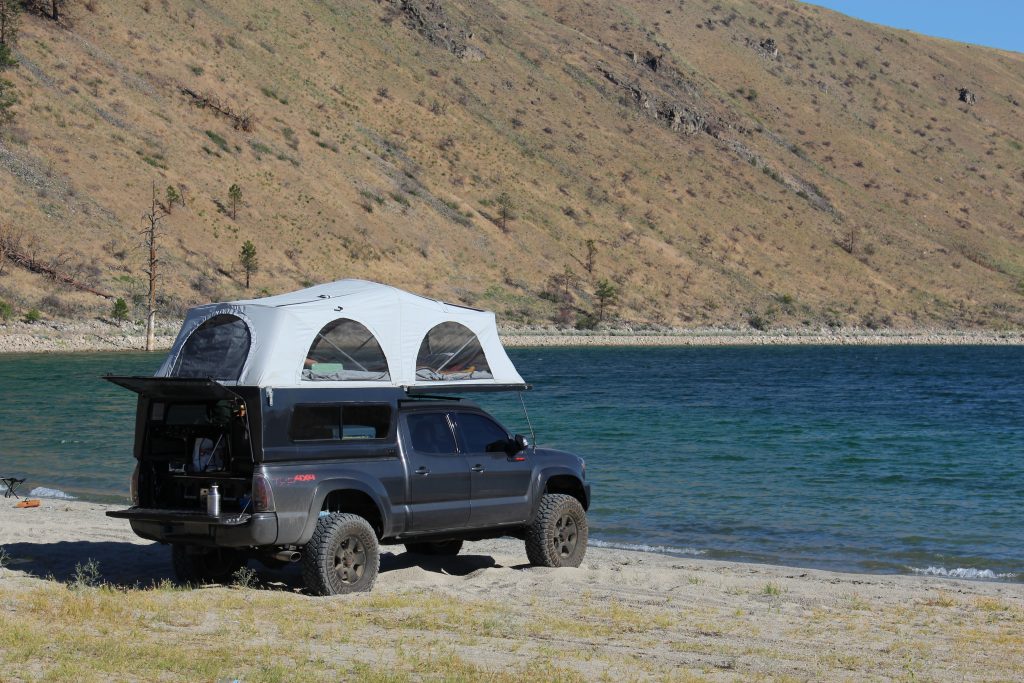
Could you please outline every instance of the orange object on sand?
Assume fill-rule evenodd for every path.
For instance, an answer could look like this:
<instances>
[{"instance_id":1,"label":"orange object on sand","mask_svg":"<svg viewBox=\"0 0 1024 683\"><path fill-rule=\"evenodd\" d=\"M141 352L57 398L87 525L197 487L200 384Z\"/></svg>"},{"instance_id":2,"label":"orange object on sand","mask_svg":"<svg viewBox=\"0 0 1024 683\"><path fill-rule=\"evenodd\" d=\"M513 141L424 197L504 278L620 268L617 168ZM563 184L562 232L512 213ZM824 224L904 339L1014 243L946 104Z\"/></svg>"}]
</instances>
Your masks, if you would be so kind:
<instances>
[{"instance_id":1,"label":"orange object on sand","mask_svg":"<svg viewBox=\"0 0 1024 683\"><path fill-rule=\"evenodd\" d=\"M38 499L26 499L18 502L15 506L17 508L32 508L39 507L42 502Z\"/></svg>"}]
</instances>

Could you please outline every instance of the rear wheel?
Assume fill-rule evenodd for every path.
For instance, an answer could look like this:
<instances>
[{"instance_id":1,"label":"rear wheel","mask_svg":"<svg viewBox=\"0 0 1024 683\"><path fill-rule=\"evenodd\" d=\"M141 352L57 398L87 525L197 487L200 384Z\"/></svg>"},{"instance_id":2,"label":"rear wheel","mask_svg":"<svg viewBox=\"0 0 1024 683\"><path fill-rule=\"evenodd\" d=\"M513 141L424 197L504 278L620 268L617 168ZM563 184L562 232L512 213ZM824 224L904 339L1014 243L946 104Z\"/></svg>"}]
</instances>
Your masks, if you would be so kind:
<instances>
[{"instance_id":1,"label":"rear wheel","mask_svg":"<svg viewBox=\"0 0 1024 683\"><path fill-rule=\"evenodd\" d=\"M365 519L357 515L346 513L333 513L319 519L315 530L302 555L304 580L309 590L317 595L333 595L371 590L379 570L379 547L375 532Z\"/></svg>"},{"instance_id":2,"label":"rear wheel","mask_svg":"<svg viewBox=\"0 0 1024 683\"><path fill-rule=\"evenodd\" d=\"M588 537L588 528L585 511L577 499L567 494L544 494L541 499L537 514L527 529L525 542L528 559L532 565L551 567L579 567L586 552Z\"/></svg>"},{"instance_id":3,"label":"rear wheel","mask_svg":"<svg viewBox=\"0 0 1024 683\"><path fill-rule=\"evenodd\" d=\"M177 582L184 584L199 585L207 583L227 583L231 581L238 570L246 564L246 556L237 550L226 548L207 548L182 544L172 544L172 565Z\"/></svg>"},{"instance_id":4,"label":"rear wheel","mask_svg":"<svg viewBox=\"0 0 1024 683\"><path fill-rule=\"evenodd\" d=\"M406 543L405 547L408 552L418 554L438 556L453 556L458 555L462 548L463 544L463 540L450 540L448 541L422 542L414 543Z\"/></svg>"}]
</instances>

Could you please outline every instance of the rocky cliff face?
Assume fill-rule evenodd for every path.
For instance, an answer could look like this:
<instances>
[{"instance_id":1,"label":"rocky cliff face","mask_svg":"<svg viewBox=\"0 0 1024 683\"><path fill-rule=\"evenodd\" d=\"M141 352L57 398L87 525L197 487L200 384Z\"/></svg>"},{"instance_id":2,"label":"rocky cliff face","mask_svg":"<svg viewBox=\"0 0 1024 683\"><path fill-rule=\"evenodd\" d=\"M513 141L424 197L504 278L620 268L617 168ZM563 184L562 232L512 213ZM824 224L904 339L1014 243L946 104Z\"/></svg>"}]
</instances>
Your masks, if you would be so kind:
<instances>
[{"instance_id":1,"label":"rocky cliff face","mask_svg":"<svg viewBox=\"0 0 1024 683\"><path fill-rule=\"evenodd\" d=\"M288 4L226 0L220 3L93 4L74 7L58 24L43 16L26 16L14 52L20 66L6 73L18 91L17 118L0 139L0 244L4 252L0 297L20 313L38 307L46 317L89 317L109 311L108 293L140 304L145 286L139 232L154 187L168 215L161 221L161 306L171 315L196 302L282 291L341 277L374 278L429 295L494 309L510 324L589 323L601 310L613 321L650 325L1007 327L1024 324L1024 56L892 31L794 2L455 2L400 0L338 5L302 0ZM256 244L260 266L247 293L237 256L245 239ZM595 295L602 280L617 292L610 305Z\"/></svg>"}]
</instances>

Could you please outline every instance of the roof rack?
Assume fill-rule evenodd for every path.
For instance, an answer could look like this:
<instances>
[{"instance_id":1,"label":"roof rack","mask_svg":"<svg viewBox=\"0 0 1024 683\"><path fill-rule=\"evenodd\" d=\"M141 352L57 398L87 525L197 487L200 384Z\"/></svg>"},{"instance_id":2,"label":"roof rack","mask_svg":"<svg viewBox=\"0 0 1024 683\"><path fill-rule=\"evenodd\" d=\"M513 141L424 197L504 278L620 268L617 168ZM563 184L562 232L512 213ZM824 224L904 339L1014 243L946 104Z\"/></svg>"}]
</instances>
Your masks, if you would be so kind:
<instances>
[{"instance_id":1,"label":"roof rack","mask_svg":"<svg viewBox=\"0 0 1024 683\"><path fill-rule=\"evenodd\" d=\"M455 386L450 383L438 383L434 384L405 385L401 388L410 396L418 396L437 397L433 392L439 392L455 394L466 393L499 392L515 391L520 392L532 389L532 385L524 383L520 384L459 384Z\"/></svg>"}]
</instances>

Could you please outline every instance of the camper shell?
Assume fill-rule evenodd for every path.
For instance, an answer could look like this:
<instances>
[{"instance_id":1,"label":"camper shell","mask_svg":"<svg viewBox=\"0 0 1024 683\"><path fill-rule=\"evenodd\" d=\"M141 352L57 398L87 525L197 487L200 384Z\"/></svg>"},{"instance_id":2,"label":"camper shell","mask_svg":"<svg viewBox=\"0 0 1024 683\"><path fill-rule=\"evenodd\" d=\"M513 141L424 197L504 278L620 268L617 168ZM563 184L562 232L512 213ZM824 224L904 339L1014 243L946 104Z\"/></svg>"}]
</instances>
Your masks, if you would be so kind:
<instances>
[{"instance_id":1,"label":"camper shell","mask_svg":"<svg viewBox=\"0 0 1024 683\"><path fill-rule=\"evenodd\" d=\"M192 582L221 579L252 557L271 565L300 560L311 591L326 594L369 589L376 574L378 543L401 543L418 552L456 554L463 541L509 535L525 538L530 561L551 566L577 566L585 553L590 489L581 457L532 446L523 436L512 434L479 407L456 396L478 391L522 391L528 389L500 344L493 314L431 300L376 283L346 280L279 296L192 308L172 348L155 377L107 377L111 381L139 394L134 445L133 507L107 514L129 520L138 536L170 544L177 577Z\"/></svg>"}]
</instances>

